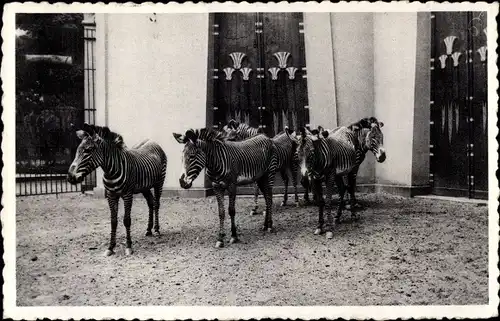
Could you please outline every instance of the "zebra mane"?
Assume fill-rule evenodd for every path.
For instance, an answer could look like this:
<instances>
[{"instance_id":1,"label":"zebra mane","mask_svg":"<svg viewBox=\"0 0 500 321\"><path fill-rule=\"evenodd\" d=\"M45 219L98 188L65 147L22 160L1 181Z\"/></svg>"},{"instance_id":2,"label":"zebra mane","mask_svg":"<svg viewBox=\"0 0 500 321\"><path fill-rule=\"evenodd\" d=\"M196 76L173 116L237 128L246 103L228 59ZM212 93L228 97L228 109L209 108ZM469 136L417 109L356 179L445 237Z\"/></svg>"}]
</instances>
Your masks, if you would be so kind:
<instances>
[{"instance_id":1,"label":"zebra mane","mask_svg":"<svg viewBox=\"0 0 500 321\"><path fill-rule=\"evenodd\" d=\"M119 148L122 149L125 147L125 144L122 136L119 134L112 131L106 126L89 125L85 125L84 130L90 134L97 133L101 138L107 142L114 144Z\"/></svg>"},{"instance_id":2,"label":"zebra mane","mask_svg":"<svg viewBox=\"0 0 500 321\"><path fill-rule=\"evenodd\" d=\"M197 139L200 139L206 141L223 140L227 137L227 133L223 131L220 131L209 128L202 128L200 129L192 129Z\"/></svg>"},{"instance_id":3,"label":"zebra mane","mask_svg":"<svg viewBox=\"0 0 500 321\"><path fill-rule=\"evenodd\" d=\"M375 123L377 124L379 123L377 119L374 117L369 117L371 118L365 117L367 118L363 118L360 120L347 126L350 130L354 130L356 126L358 129L367 128L365 129L369 129L371 128L371 124Z\"/></svg>"}]
</instances>

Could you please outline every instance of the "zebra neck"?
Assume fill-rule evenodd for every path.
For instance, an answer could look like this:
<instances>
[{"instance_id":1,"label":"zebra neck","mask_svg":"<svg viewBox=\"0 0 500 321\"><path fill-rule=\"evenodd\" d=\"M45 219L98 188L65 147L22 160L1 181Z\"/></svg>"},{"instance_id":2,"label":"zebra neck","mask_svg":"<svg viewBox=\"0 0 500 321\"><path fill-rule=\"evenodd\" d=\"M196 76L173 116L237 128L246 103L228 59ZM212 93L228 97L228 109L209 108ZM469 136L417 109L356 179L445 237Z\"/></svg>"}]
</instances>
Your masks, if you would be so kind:
<instances>
[{"instance_id":1,"label":"zebra neck","mask_svg":"<svg viewBox=\"0 0 500 321\"><path fill-rule=\"evenodd\" d=\"M206 164L207 172L210 173L210 176L218 176L224 172L224 163L226 163L228 156L222 143L218 142L212 142L210 143L206 143L202 146L206 156Z\"/></svg>"},{"instance_id":2,"label":"zebra neck","mask_svg":"<svg viewBox=\"0 0 500 321\"><path fill-rule=\"evenodd\" d=\"M362 152L365 154L367 153L369 149L367 145L366 144L366 136L367 136L369 131L363 130L361 130L358 135L357 140L358 145Z\"/></svg>"},{"instance_id":3,"label":"zebra neck","mask_svg":"<svg viewBox=\"0 0 500 321\"><path fill-rule=\"evenodd\" d=\"M126 159L125 152L114 147L108 147L103 150L104 159L102 167L104 174L105 180L111 181L122 176L122 172L124 171L125 167Z\"/></svg>"}]
</instances>

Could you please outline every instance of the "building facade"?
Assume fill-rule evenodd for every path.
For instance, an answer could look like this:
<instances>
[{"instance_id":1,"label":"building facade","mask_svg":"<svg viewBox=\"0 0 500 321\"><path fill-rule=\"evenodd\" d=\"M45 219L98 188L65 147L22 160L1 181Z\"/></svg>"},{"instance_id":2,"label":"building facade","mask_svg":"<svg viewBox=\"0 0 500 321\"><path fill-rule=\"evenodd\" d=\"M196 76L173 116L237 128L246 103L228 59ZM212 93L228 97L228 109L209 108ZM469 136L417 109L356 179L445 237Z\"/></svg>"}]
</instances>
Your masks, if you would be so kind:
<instances>
[{"instance_id":1,"label":"building facade","mask_svg":"<svg viewBox=\"0 0 500 321\"><path fill-rule=\"evenodd\" d=\"M271 135L288 125L333 128L373 116L383 122L384 146L388 157L384 163L377 163L371 153L362 165L358 177L359 188L368 191L384 191L408 196L430 193L474 197L486 197L488 180L480 186L473 184L482 170L487 179L487 162L474 160L470 154L487 154L487 147L474 145L482 151L466 151L442 147L448 138L450 147L465 139L468 145L487 139L485 124L471 125L470 118L485 119L486 111L471 117L472 103L458 95L441 96L444 78L448 85L463 78L456 78L457 67L466 66L467 75L476 75L483 60L479 48L486 34L478 34L472 41L470 21L476 21L472 13L463 13L463 24L450 27L442 13L410 12L406 13L292 13L276 14L254 13L216 14L97 14L86 17L95 23L86 24L95 31L92 55L95 61L92 93L95 105L95 124L108 126L122 135L129 146L145 138L159 142L168 155L167 177L165 187L166 195L198 196L207 194L210 184L200 176L189 191L181 190L178 181L181 170L182 147L171 134L193 128L220 126L230 117L261 127ZM449 53L444 37L455 36L462 51L475 50L455 66L454 52ZM451 173L467 172L460 182L446 173L446 167L436 165L449 160L465 158L468 162L453 164ZM487 79L480 73L472 87L471 81L465 85L466 90L483 90L478 79ZM97 193L102 190L101 173L97 172ZM442 54L447 58L444 69L441 64ZM458 107L448 108L450 101L455 102ZM444 116L433 108L444 109ZM451 126L452 131L440 129Z\"/></svg>"}]
</instances>

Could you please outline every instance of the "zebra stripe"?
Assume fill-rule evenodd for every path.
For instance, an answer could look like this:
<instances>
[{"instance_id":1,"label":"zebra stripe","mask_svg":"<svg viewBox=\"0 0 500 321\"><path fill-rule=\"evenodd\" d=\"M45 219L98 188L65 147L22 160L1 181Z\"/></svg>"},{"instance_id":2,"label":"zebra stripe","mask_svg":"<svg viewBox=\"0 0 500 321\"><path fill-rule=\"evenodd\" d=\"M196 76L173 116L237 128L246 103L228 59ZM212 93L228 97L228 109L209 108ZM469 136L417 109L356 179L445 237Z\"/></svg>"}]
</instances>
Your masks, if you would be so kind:
<instances>
[{"instance_id":1,"label":"zebra stripe","mask_svg":"<svg viewBox=\"0 0 500 321\"><path fill-rule=\"evenodd\" d=\"M319 212L318 226L314 233L319 234L323 232L324 221L323 217L326 200L326 214L327 218L326 227L326 235L328 239L333 237L332 231L334 224L331 214L332 200L332 196L335 183L339 184L336 173L337 165L335 141L321 136L317 130L312 133L303 127L299 136L294 133L288 135L298 143L297 152L302 173L307 175L312 179L313 194L318 204ZM322 181L326 181L326 192L325 199L323 199ZM338 210L341 211L341 205Z\"/></svg>"},{"instance_id":2,"label":"zebra stripe","mask_svg":"<svg viewBox=\"0 0 500 321\"><path fill-rule=\"evenodd\" d=\"M284 131L274 136L272 139L276 146L277 164L277 171L279 171L285 186L284 198L280 206L285 206L288 200L288 180L289 182L288 171L291 175L295 194L295 201L298 205L299 199L298 197L297 186L298 160L295 152L296 146L293 140L292 141ZM255 136L261 134L261 130L250 126L244 123L239 123L234 120L230 120L223 130L234 138L231 139L234 140L241 141ZM259 189L257 185L254 186L254 208L251 210L251 214L256 214L258 211L258 201Z\"/></svg>"},{"instance_id":3,"label":"zebra stripe","mask_svg":"<svg viewBox=\"0 0 500 321\"><path fill-rule=\"evenodd\" d=\"M133 194L142 193L148 202L149 212L149 219L146 235L152 235L153 221L154 212L154 231L159 236L159 222L158 215L162 190L166 174L167 160L166 154L158 144L149 140L145 140L131 148L127 148L121 135L111 132L109 128L84 124L83 130L78 130L77 134L82 141L78 147L75 157L68 171L68 182L75 184L81 182L85 177L100 166L104 173L103 181L112 217L111 239L106 255L112 255L116 242L116 219L120 196L124 201L125 212L124 220L127 236L127 254L132 254L130 231L130 215L133 198ZM150 191L154 188L154 196Z\"/></svg>"},{"instance_id":4,"label":"zebra stripe","mask_svg":"<svg viewBox=\"0 0 500 321\"><path fill-rule=\"evenodd\" d=\"M216 247L222 247L224 243L224 222L225 218L224 205L224 193L227 188L229 195L229 212L231 219L231 242L238 241L235 222L235 199L237 186L256 182L263 193L266 201L266 216L264 224L264 230L273 231L272 212L272 190L277 163L275 145L271 139L262 134L243 141L233 141L227 140L227 136L223 133L204 128L199 130L189 130L183 135L174 133L175 139L180 143L185 145L183 153L184 163L184 172L191 176L182 175L179 181L182 188L190 188L192 184L192 177L196 178L201 170L200 161L204 159L207 176L211 182L218 202L220 223L219 228L219 234Z\"/></svg>"},{"instance_id":5,"label":"zebra stripe","mask_svg":"<svg viewBox=\"0 0 500 321\"><path fill-rule=\"evenodd\" d=\"M349 171L344 168L352 166L346 158L339 160L339 166L337 169L337 173L344 171L344 185L348 187L351 202L351 206L359 206L355 198L356 180L360 165L364 160L368 151L372 151L379 162L385 161L385 150L383 147L383 135L380 129L384 124L378 121L375 117L364 118L359 121L348 126L340 127L330 130L324 130L320 125L318 129L324 136L334 138L350 149L353 149L355 153L355 164ZM306 190L305 196L306 202L308 199L308 190L309 188L307 180L303 180L303 184Z\"/></svg>"}]
</instances>

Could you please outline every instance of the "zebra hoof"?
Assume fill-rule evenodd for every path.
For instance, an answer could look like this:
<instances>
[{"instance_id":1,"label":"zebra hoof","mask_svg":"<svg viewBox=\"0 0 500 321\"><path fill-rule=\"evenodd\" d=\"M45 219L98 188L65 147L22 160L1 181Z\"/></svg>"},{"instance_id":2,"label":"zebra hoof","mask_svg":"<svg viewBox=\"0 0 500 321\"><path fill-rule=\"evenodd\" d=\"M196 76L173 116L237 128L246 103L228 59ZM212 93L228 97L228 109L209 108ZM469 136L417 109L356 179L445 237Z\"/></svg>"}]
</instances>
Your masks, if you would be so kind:
<instances>
[{"instance_id":1,"label":"zebra hoof","mask_svg":"<svg viewBox=\"0 0 500 321\"><path fill-rule=\"evenodd\" d=\"M287 205L285 201L282 201L280 205L281 207L282 205L282 207Z\"/></svg>"},{"instance_id":2,"label":"zebra hoof","mask_svg":"<svg viewBox=\"0 0 500 321\"><path fill-rule=\"evenodd\" d=\"M275 228L273 227L269 228L268 228L265 230L269 233L275 233Z\"/></svg>"},{"instance_id":3,"label":"zebra hoof","mask_svg":"<svg viewBox=\"0 0 500 321\"><path fill-rule=\"evenodd\" d=\"M265 209L262 213L263 216L266 216L266 212Z\"/></svg>"},{"instance_id":4,"label":"zebra hoof","mask_svg":"<svg viewBox=\"0 0 500 321\"><path fill-rule=\"evenodd\" d=\"M223 242L221 241L217 241L215 247L218 248L223 248L224 246Z\"/></svg>"},{"instance_id":5,"label":"zebra hoof","mask_svg":"<svg viewBox=\"0 0 500 321\"><path fill-rule=\"evenodd\" d=\"M250 212L250 215L258 215L258 211L254 209L253 208Z\"/></svg>"},{"instance_id":6,"label":"zebra hoof","mask_svg":"<svg viewBox=\"0 0 500 321\"><path fill-rule=\"evenodd\" d=\"M155 231L154 235L157 237L160 237L161 235L159 231Z\"/></svg>"},{"instance_id":7,"label":"zebra hoof","mask_svg":"<svg viewBox=\"0 0 500 321\"><path fill-rule=\"evenodd\" d=\"M327 240L328 239L332 239L333 237L333 233L331 232L327 232L326 235Z\"/></svg>"},{"instance_id":8,"label":"zebra hoof","mask_svg":"<svg viewBox=\"0 0 500 321\"><path fill-rule=\"evenodd\" d=\"M105 256L110 256L114 254L113 250L109 250L109 249L105 251Z\"/></svg>"},{"instance_id":9,"label":"zebra hoof","mask_svg":"<svg viewBox=\"0 0 500 321\"><path fill-rule=\"evenodd\" d=\"M318 235L322 234L322 230L319 228L318 228L314 231L314 235Z\"/></svg>"},{"instance_id":10,"label":"zebra hoof","mask_svg":"<svg viewBox=\"0 0 500 321\"><path fill-rule=\"evenodd\" d=\"M146 236L153 236L152 232L151 231L147 231L145 235Z\"/></svg>"},{"instance_id":11,"label":"zebra hoof","mask_svg":"<svg viewBox=\"0 0 500 321\"><path fill-rule=\"evenodd\" d=\"M230 242L230 244L239 243L239 239L235 237L231 237Z\"/></svg>"},{"instance_id":12,"label":"zebra hoof","mask_svg":"<svg viewBox=\"0 0 500 321\"><path fill-rule=\"evenodd\" d=\"M129 256L133 254L133 252L131 248L126 248L125 253L128 257Z\"/></svg>"}]
</instances>

